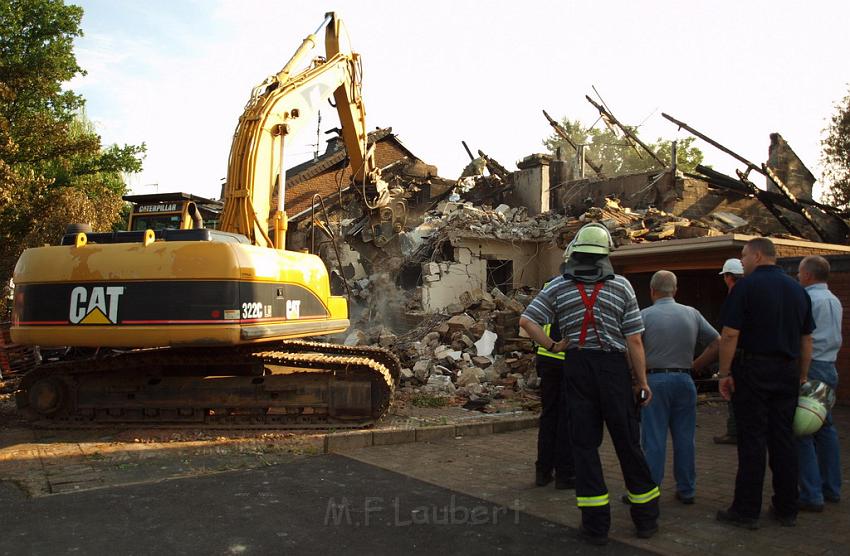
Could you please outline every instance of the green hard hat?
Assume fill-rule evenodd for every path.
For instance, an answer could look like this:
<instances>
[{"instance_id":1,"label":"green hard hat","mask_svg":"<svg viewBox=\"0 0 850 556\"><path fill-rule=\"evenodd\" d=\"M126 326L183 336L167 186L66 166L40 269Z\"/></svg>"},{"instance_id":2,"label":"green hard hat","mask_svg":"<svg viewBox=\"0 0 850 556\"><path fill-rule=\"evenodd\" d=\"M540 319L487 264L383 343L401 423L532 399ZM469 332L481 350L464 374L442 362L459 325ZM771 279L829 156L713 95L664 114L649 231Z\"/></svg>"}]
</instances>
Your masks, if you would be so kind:
<instances>
[{"instance_id":1,"label":"green hard hat","mask_svg":"<svg viewBox=\"0 0 850 556\"><path fill-rule=\"evenodd\" d=\"M582 227L577 233L575 237L568 247L565 253L565 258L568 258L573 252L582 253L608 255L613 245L613 241L607 228L603 224L595 223L591 223Z\"/></svg>"},{"instance_id":2,"label":"green hard hat","mask_svg":"<svg viewBox=\"0 0 850 556\"><path fill-rule=\"evenodd\" d=\"M816 380L809 380L800 387L800 394L793 422L793 429L796 436L805 436L813 434L821 428L826 420L829 412L835 402L835 394L834 389L824 382Z\"/></svg>"},{"instance_id":3,"label":"green hard hat","mask_svg":"<svg viewBox=\"0 0 850 556\"><path fill-rule=\"evenodd\" d=\"M819 401L809 397L802 396L798 399L798 403L793 420L793 431L796 436L805 436L813 434L819 430L823 426L828 412L825 406Z\"/></svg>"}]
</instances>

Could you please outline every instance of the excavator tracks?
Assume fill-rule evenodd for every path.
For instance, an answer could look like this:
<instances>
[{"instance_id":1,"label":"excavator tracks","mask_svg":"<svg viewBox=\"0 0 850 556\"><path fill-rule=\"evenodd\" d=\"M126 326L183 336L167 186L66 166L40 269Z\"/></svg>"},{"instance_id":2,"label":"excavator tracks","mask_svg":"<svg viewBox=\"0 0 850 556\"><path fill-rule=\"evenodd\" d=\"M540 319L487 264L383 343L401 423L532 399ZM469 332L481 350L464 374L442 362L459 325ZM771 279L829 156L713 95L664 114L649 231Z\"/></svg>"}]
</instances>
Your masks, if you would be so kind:
<instances>
[{"instance_id":1,"label":"excavator tracks","mask_svg":"<svg viewBox=\"0 0 850 556\"><path fill-rule=\"evenodd\" d=\"M390 352L380 348L347 346L305 341L288 341L256 346L195 348L167 348L135 351L101 358L47 363L33 370L23 378L16 399L19 410L39 426L85 428L109 424L129 424L155 427L232 428L246 429L257 428L298 429L363 427L374 423L387 412L400 372L399 360Z\"/></svg>"}]
</instances>

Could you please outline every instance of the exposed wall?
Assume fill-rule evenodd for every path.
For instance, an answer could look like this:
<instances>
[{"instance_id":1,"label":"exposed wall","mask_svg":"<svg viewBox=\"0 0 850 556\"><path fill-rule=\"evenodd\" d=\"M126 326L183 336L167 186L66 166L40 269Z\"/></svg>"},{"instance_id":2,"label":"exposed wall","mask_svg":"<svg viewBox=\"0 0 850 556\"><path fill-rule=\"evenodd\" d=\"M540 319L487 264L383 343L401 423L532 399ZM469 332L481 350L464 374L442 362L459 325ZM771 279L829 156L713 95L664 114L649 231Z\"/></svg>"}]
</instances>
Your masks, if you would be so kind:
<instances>
[{"instance_id":1,"label":"exposed wall","mask_svg":"<svg viewBox=\"0 0 850 556\"><path fill-rule=\"evenodd\" d=\"M771 141L769 149L769 156L766 164L775 172L777 176L791 191L797 198L812 200L812 190L816 179L782 136L778 133L772 133L770 137ZM768 180L768 189L774 191L778 189Z\"/></svg>"},{"instance_id":2,"label":"exposed wall","mask_svg":"<svg viewBox=\"0 0 850 556\"><path fill-rule=\"evenodd\" d=\"M455 262L428 262L422 264L422 274L423 284L421 290L422 309L427 312L436 312L460 301L460 296L465 292L477 289L485 290L486 286L486 261L478 257L473 257L470 250L464 247L455 248Z\"/></svg>"},{"instance_id":3,"label":"exposed wall","mask_svg":"<svg viewBox=\"0 0 850 556\"><path fill-rule=\"evenodd\" d=\"M671 210L681 193L681 180L673 181L670 172L653 171L614 177L601 180L594 178L573 182L557 190L558 205L566 208L573 207L572 213L576 215L581 214L587 208L585 200L590 199L593 206L604 206L605 198L613 195L622 201L624 206L635 208L646 208L651 205L666 211Z\"/></svg>"},{"instance_id":4,"label":"exposed wall","mask_svg":"<svg viewBox=\"0 0 850 556\"><path fill-rule=\"evenodd\" d=\"M510 261L512 273L512 283L503 289L516 289L524 286L539 288L545 280L557 274L561 259L561 250L547 242L517 241L513 242L489 238L454 237L451 242L454 247L454 262L422 263L422 305L426 312L438 311L460 301L460 297L464 292L479 289L488 290L488 262Z\"/></svg>"},{"instance_id":5,"label":"exposed wall","mask_svg":"<svg viewBox=\"0 0 850 556\"><path fill-rule=\"evenodd\" d=\"M550 184L549 161L541 157L535 157L518 165L520 169L513 174L515 184L511 193L512 206L523 206L527 208L528 214L533 216L550 210Z\"/></svg>"}]
</instances>

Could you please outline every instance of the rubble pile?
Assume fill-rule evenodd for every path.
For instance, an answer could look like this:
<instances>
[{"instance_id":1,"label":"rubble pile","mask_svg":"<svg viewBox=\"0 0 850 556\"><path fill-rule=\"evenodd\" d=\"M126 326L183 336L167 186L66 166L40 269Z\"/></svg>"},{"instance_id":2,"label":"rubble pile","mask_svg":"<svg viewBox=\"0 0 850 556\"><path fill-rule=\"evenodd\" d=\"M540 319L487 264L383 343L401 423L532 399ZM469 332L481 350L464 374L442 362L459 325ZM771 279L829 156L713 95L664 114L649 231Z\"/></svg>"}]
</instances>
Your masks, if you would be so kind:
<instances>
[{"instance_id":1,"label":"rubble pile","mask_svg":"<svg viewBox=\"0 0 850 556\"><path fill-rule=\"evenodd\" d=\"M723 235L730 232L762 234L758 229L750 225L748 221L734 214L727 212L713 212L698 220L693 220L679 216L651 207L647 209L631 209L623 206L617 198L607 198L604 207L592 207L576 219L569 219L558 232L556 240L559 247L565 247L582 225L591 222L600 222L610 230L615 242L618 246L633 243L653 242L669 239L683 239Z\"/></svg>"},{"instance_id":2,"label":"rubble pile","mask_svg":"<svg viewBox=\"0 0 850 556\"><path fill-rule=\"evenodd\" d=\"M692 220L653 208L635 210L625 207L615 198L607 198L604 207L591 207L578 217L570 217L552 211L529 217L525 207L510 207L504 204L491 209L488 205L476 206L469 202L442 201L436 209L425 214L421 225L403 235L404 254L412 259L424 260L433 250L435 245L452 233L460 233L464 235L511 240L551 241L563 249L585 223L600 222L610 230L617 245L669 239L681 239L721 235L732 231L742 233L761 233L738 215L726 212L712 213L698 220Z\"/></svg>"},{"instance_id":3,"label":"rubble pile","mask_svg":"<svg viewBox=\"0 0 850 556\"><path fill-rule=\"evenodd\" d=\"M490 293L477 289L463 294L461 303L448 308L447 315L432 315L423 320L419 327L398 337L383 326L351 332L344 342L349 345L377 345L391 349L399 358L403 366L400 387L402 393L460 397L468 400L478 407L486 407L490 400L513 398L528 388L536 388L539 384L534 367L533 345L529 339L518 337L520 315L535 292L519 290L509 297L495 287Z\"/></svg>"}]
</instances>

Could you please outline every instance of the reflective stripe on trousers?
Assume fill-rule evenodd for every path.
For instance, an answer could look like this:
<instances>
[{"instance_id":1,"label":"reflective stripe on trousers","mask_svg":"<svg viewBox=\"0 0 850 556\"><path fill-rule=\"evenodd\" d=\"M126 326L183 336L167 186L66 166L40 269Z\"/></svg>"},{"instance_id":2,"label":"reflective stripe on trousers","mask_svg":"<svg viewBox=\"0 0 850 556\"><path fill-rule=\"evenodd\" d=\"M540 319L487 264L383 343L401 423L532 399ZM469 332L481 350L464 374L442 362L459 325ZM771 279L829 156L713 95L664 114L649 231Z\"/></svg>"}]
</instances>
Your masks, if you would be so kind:
<instances>
[{"instance_id":1,"label":"reflective stripe on trousers","mask_svg":"<svg viewBox=\"0 0 850 556\"><path fill-rule=\"evenodd\" d=\"M600 496L586 497L577 496L577 507L597 507L604 506L609 504L609 495L610 494L606 493Z\"/></svg>"},{"instance_id":2,"label":"reflective stripe on trousers","mask_svg":"<svg viewBox=\"0 0 850 556\"><path fill-rule=\"evenodd\" d=\"M636 494L631 492L627 490L627 495L629 500L631 504L644 504L649 502L659 497L660 495L660 490L657 486L645 493L641 494Z\"/></svg>"}]
</instances>

